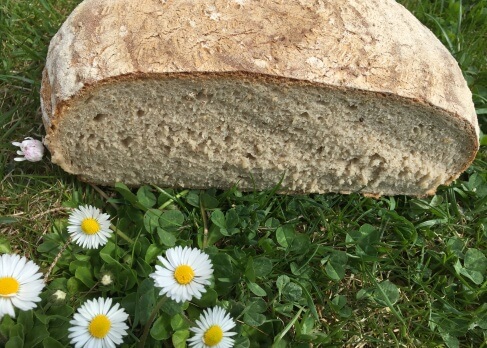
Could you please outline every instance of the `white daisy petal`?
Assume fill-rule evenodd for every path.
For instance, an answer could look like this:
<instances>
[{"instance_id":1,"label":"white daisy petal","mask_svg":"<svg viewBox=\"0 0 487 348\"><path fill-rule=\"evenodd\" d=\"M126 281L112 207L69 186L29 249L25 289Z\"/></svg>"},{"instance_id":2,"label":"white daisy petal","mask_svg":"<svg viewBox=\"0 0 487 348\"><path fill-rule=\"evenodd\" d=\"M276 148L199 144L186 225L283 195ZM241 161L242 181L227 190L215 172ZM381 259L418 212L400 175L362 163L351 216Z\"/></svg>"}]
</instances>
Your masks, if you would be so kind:
<instances>
[{"instance_id":1,"label":"white daisy petal","mask_svg":"<svg viewBox=\"0 0 487 348\"><path fill-rule=\"evenodd\" d=\"M1 318L6 314L13 318L15 318L15 314L14 307L12 304L11 300L7 298L0 297L0 318Z\"/></svg>"},{"instance_id":2,"label":"white daisy petal","mask_svg":"<svg viewBox=\"0 0 487 348\"><path fill-rule=\"evenodd\" d=\"M178 247L168 249L166 252L166 257L171 266L175 268L178 266L178 251L182 250L180 249L182 248L178 246Z\"/></svg>"},{"instance_id":3,"label":"white daisy petal","mask_svg":"<svg viewBox=\"0 0 487 348\"><path fill-rule=\"evenodd\" d=\"M79 208L74 210L70 215L68 219L69 226L67 228L74 242L84 248L95 249L106 244L109 238L113 233L110 228L110 216L101 212L100 210L92 206L80 206Z\"/></svg>"},{"instance_id":4,"label":"white daisy petal","mask_svg":"<svg viewBox=\"0 0 487 348\"><path fill-rule=\"evenodd\" d=\"M11 302L13 306L23 311L27 311L36 307L36 304L33 302L28 302L22 299L20 299L17 297L11 297ZM36 300L36 302L37 302L41 301L40 297L34 297L36 298L31 298L28 300Z\"/></svg>"},{"instance_id":5,"label":"white daisy petal","mask_svg":"<svg viewBox=\"0 0 487 348\"><path fill-rule=\"evenodd\" d=\"M174 271L175 267L167 260L161 256L158 257L158 258L167 270Z\"/></svg>"},{"instance_id":6,"label":"white daisy petal","mask_svg":"<svg viewBox=\"0 0 487 348\"><path fill-rule=\"evenodd\" d=\"M43 273L38 273L39 267L33 262L24 257L18 255L2 254L0 257L0 320L5 314L15 318L15 308L25 311L35 308L37 302L41 301L39 295L44 287L44 282L40 279Z\"/></svg>"},{"instance_id":7,"label":"white daisy petal","mask_svg":"<svg viewBox=\"0 0 487 348\"><path fill-rule=\"evenodd\" d=\"M101 307L103 304L103 314L107 315L110 310L112 304L112 300L110 298L105 301L100 301L99 303ZM117 303L115 310L118 309L118 305L119 306Z\"/></svg>"},{"instance_id":8,"label":"white daisy petal","mask_svg":"<svg viewBox=\"0 0 487 348\"><path fill-rule=\"evenodd\" d=\"M119 314L120 312L120 306L117 302L115 305L107 310L105 314L110 318L116 318L120 316Z\"/></svg>"},{"instance_id":9,"label":"white daisy petal","mask_svg":"<svg viewBox=\"0 0 487 348\"><path fill-rule=\"evenodd\" d=\"M21 284L35 282L42 278L42 274L38 273L39 269L40 268L36 265L32 263L29 263L25 265L24 270L20 270L13 275Z\"/></svg>"},{"instance_id":10,"label":"white daisy petal","mask_svg":"<svg viewBox=\"0 0 487 348\"><path fill-rule=\"evenodd\" d=\"M21 258L20 256L15 254L16 255L11 255L10 262L10 268L11 269L6 272L6 276L15 277L21 272L24 265L26 264L27 260L26 258Z\"/></svg>"},{"instance_id":11,"label":"white daisy petal","mask_svg":"<svg viewBox=\"0 0 487 348\"><path fill-rule=\"evenodd\" d=\"M206 290L205 285L211 284L210 280L213 274L213 267L208 255L199 250L194 248L177 246L166 251L165 257L159 256L158 258L163 266L156 265L155 272L149 276L154 279L155 286L161 288L159 295L166 295L177 302L191 301L192 297L199 299Z\"/></svg>"},{"instance_id":12,"label":"white daisy petal","mask_svg":"<svg viewBox=\"0 0 487 348\"><path fill-rule=\"evenodd\" d=\"M98 298L98 299L86 301L77 311L70 322L72 326L68 329L70 333L67 337L71 339L71 344L75 345L75 348L111 348L123 343L123 336L126 336L128 327L125 322L129 316L125 311L118 303L112 306L112 298Z\"/></svg>"}]
</instances>

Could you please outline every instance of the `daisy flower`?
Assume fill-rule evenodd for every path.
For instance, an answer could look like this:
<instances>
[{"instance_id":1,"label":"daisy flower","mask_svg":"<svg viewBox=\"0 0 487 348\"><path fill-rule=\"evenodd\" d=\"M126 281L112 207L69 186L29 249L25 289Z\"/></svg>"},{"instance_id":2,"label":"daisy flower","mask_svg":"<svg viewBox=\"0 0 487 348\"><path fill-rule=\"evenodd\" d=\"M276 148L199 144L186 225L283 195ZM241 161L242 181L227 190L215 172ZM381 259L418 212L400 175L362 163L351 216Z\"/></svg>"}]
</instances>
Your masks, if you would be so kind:
<instances>
[{"instance_id":1,"label":"daisy flower","mask_svg":"<svg viewBox=\"0 0 487 348\"><path fill-rule=\"evenodd\" d=\"M70 322L72 326L68 329L70 333L67 337L71 339L70 343L76 348L88 347L93 348L113 348L123 342L122 337L126 335L128 327L125 322L129 316L122 307L117 303L112 308L112 298L99 298L86 301L77 311Z\"/></svg>"},{"instance_id":2,"label":"daisy flower","mask_svg":"<svg viewBox=\"0 0 487 348\"><path fill-rule=\"evenodd\" d=\"M199 250L188 247L183 248L180 246L166 250L166 258L159 256L158 258L163 267L156 265L156 271L149 276L154 279L156 287L162 288L159 295L166 295L177 302L189 301L194 297L198 299L202 297L202 293L206 292L205 285L210 285L210 279L213 273L213 267L208 255Z\"/></svg>"},{"instance_id":3,"label":"daisy flower","mask_svg":"<svg viewBox=\"0 0 487 348\"><path fill-rule=\"evenodd\" d=\"M45 284L41 278L43 273L38 272L39 268L35 263L17 255L5 254L0 255L0 319L6 314L13 318L15 317L14 307L24 311L32 309L36 307L35 302L39 302L41 299L39 296Z\"/></svg>"},{"instance_id":4,"label":"daisy flower","mask_svg":"<svg viewBox=\"0 0 487 348\"><path fill-rule=\"evenodd\" d=\"M189 344L189 347L203 348L207 348L211 347L216 348L231 348L234 344L234 339L229 337L236 335L236 332L229 331L236 326L234 321L230 316L223 308L217 306L211 309L207 309L200 315L199 320L196 320L197 327L193 327L189 329L194 333L194 336L188 340Z\"/></svg>"},{"instance_id":5,"label":"daisy flower","mask_svg":"<svg viewBox=\"0 0 487 348\"><path fill-rule=\"evenodd\" d=\"M36 162L41 160L44 154L44 147L41 141L34 139L30 137L26 137L24 141L20 142L12 142L12 145L20 147L20 151L17 151L17 155L20 155L24 157L17 157L13 159L16 161L23 161L28 160L26 161Z\"/></svg>"},{"instance_id":6,"label":"daisy flower","mask_svg":"<svg viewBox=\"0 0 487 348\"><path fill-rule=\"evenodd\" d=\"M108 239L112 233L110 229L110 216L101 212L100 210L92 206L80 206L79 208L74 210L70 215L68 221L69 222L68 231L71 234L73 241L84 248L95 249L106 244Z\"/></svg>"}]
</instances>

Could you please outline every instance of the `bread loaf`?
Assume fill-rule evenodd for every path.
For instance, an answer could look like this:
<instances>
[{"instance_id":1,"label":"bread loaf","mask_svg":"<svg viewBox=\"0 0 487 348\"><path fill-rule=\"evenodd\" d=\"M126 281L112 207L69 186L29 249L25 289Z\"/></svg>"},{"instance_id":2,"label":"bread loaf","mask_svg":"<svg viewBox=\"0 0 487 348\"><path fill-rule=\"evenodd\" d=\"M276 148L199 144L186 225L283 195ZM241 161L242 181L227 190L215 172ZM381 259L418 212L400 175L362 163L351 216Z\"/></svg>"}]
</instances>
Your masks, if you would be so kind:
<instances>
[{"instance_id":1,"label":"bread loaf","mask_svg":"<svg viewBox=\"0 0 487 348\"><path fill-rule=\"evenodd\" d=\"M211 0L85 0L74 10L51 41L43 75L41 95L43 118L47 132L46 140L53 162L84 180L104 185L120 182L135 186L149 182L166 187L227 188L235 184L242 190L273 188L282 178L281 191L290 193L359 192L370 195L397 194L419 195L433 194L439 185L451 183L473 161L478 147L478 125L470 91L455 60L433 34L395 0Z\"/></svg>"}]
</instances>

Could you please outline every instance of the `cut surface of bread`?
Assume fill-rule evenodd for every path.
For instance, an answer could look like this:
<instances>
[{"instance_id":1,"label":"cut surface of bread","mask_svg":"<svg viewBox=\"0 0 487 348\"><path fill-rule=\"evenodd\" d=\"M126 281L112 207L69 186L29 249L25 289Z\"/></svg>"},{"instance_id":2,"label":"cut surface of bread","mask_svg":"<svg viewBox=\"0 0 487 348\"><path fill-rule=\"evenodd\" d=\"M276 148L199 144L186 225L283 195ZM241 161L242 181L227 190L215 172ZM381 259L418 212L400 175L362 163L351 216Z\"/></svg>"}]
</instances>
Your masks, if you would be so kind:
<instances>
[{"instance_id":1,"label":"cut surface of bread","mask_svg":"<svg viewBox=\"0 0 487 348\"><path fill-rule=\"evenodd\" d=\"M51 43L43 79L41 95L44 122L48 133L46 142L55 163L86 181L106 185L122 182L134 186L150 183L168 187L227 188L235 184L242 190L271 188L281 181L281 191L290 193L359 192L370 195L397 194L421 195L433 194L439 185L451 182L472 162L478 147L478 126L470 94L456 62L430 32L395 1L288 1L284 2L230 1L141 1L136 8L134 2L126 0L109 1L85 0L66 21ZM398 27L408 28L415 40L405 39L396 32Z\"/></svg>"}]
</instances>

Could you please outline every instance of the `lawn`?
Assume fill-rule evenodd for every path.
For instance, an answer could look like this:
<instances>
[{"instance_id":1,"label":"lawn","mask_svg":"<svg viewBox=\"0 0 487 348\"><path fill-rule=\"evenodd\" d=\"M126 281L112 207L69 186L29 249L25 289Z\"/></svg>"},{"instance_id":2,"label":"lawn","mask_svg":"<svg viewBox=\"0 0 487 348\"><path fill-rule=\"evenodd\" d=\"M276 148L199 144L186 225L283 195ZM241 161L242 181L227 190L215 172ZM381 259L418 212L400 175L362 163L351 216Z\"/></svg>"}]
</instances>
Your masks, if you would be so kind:
<instances>
[{"instance_id":1,"label":"lawn","mask_svg":"<svg viewBox=\"0 0 487 348\"><path fill-rule=\"evenodd\" d=\"M14 162L16 148L10 144L29 136L39 139L44 135L39 104L40 80L49 41L79 0L2 0L0 8L0 253L17 253L37 263L48 281L35 310L19 312L14 320L7 315L0 320L0 347L69 347L68 329L74 312L90 298L109 297L122 306L129 315L123 347L183 347L203 308L222 306L236 322L235 347L487 347L487 154L484 145L469 169L450 186L440 188L435 196L421 199L404 196L369 198L358 194L344 195L335 194L288 196L276 194L275 190L243 193L236 188L226 191L175 190L151 186L130 190L121 183L114 188L100 187L82 183L45 159L38 163ZM403 4L437 35L458 61L471 90L482 129L487 130L487 1L401 0ZM151 277L158 256L175 246L202 248L212 261L214 272L211 284L201 298L178 303L161 296ZM69 215L78 205L95 205L112 217L113 237L100 249L86 250L70 241L67 229ZM480 140L487 145L487 137Z\"/></svg>"}]
</instances>

